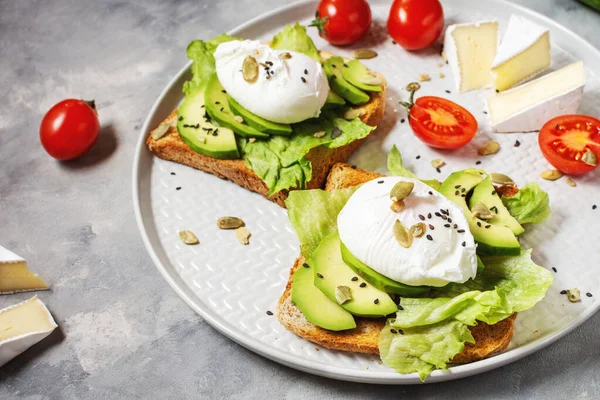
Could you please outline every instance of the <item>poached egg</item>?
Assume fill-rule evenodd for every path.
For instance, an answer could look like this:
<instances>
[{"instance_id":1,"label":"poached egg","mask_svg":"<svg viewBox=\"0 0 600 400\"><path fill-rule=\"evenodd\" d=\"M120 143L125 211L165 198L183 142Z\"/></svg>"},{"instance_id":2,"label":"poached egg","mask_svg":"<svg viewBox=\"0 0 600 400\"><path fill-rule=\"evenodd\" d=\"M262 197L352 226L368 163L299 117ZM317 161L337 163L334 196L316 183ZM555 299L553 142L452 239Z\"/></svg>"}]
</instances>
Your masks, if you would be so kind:
<instances>
[{"instance_id":1,"label":"poached egg","mask_svg":"<svg viewBox=\"0 0 600 400\"><path fill-rule=\"evenodd\" d=\"M338 216L338 226L341 241L356 258L379 273L393 280L409 285L416 286L423 285L440 287L452 282L462 283L474 277L477 271L476 246L462 209L435 190L418 180L402 177L384 177L365 183L352 195ZM408 228L422 221L427 227L425 234L421 237L414 237L410 248L403 248L394 237L393 227L397 219ZM398 213L391 210L390 193L395 184L401 181L414 182L413 192L404 200L405 208Z\"/></svg>"},{"instance_id":2,"label":"poached egg","mask_svg":"<svg viewBox=\"0 0 600 400\"><path fill-rule=\"evenodd\" d=\"M214 54L218 79L226 91L241 105L249 111L269 121L280 123L295 123L319 116L321 109L325 103L329 92L329 86L327 78L321 64L303 53L290 51L276 50L257 41L245 40L225 42L219 45ZM242 66L247 56L253 56L259 64L259 71L258 78L253 82L248 82L243 78Z\"/></svg>"}]
</instances>

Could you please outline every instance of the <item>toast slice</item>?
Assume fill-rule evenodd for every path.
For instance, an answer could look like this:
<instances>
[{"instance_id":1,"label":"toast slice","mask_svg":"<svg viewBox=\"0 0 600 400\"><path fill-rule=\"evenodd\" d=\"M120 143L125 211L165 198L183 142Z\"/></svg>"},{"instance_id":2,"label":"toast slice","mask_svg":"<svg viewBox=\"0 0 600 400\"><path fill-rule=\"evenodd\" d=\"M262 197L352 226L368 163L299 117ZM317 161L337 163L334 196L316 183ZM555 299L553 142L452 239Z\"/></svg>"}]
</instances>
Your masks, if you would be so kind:
<instances>
[{"instance_id":1,"label":"toast slice","mask_svg":"<svg viewBox=\"0 0 600 400\"><path fill-rule=\"evenodd\" d=\"M355 318L357 327L351 330L336 332L323 329L309 322L291 300L291 286L293 279L293 274L306 260L300 255L291 269L289 279L285 290L279 301L276 314L279 320L284 327L302 338L330 349L361 353L379 354L378 343L379 335L385 324L385 319ZM453 358L453 363L467 363L488 357L505 349L509 344L513 334L514 322L516 314L493 325L481 322L477 325L469 328L475 339L475 344L466 343L464 350ZM363 183L382 176L383 175L354 168L347 164L336 164L332 169L327 179L325 190L341 189Z\"/></svg>"},{"instance_id":2,"label":"toast slice","mask_svg":"<svg viewBox=\"0 0 600 400\"><path fill-rule=\"evenodd\" d=\"M182 141L176 128L177 118L177 108L159 125L165 125L169 127L167 132L157 140L153 138L153 134L158 128L151 132L146 142L149 149L160 158L189 166L231 181L251 191L258 193L283 207L289 191L285 189L269 197L267 185L240 159L228 160L214 158L195 152ZM312 178L307 184L307 189L322 188L330 170L336 163L345 162L362 144L367 139L364 138L335 149L329 149L323 146L312 149L305 157L312 165ZM361 112L360 118L366 124L374 127L378 125L384 115L386 96L386 83L382 76L376 74L384 80L382 93L370 93L370 101L364 105L353 107ZM324 59L331 57L331 53L322 51L320 56Z\"/></svg>"}]
</instances>

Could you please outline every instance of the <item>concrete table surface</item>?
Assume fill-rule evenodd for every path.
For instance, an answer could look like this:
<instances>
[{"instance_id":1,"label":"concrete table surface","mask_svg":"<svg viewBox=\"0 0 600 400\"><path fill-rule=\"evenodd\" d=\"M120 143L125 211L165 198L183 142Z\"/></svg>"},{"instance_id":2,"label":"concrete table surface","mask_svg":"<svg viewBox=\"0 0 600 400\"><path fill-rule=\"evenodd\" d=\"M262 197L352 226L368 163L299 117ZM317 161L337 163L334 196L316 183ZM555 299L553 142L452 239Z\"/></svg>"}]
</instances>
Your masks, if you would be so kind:
<instances>
[{"instance_id":1,"label":"concrete table surface","mask_svg":"<svg viewBox=\"0 0 600 400\"><path fill-rule=\"evenodd\" d=\"M600 313L561 340L518 362L471 378L431 385L386 387L337 381L306 374L271 362L239 346L211 328L180 299L159 274L143 246L133 214L131 196L131 172L134 149L143 121L160 91L186 62L185 49L191 38L211 38L273 8L287 4L289 0L195 0L191 1L121 0L83 1L55 0L1 0L0 11L0 243L26 258L32 267L51 283L51 291L38 293L61 326L50 337L0 369L0 399L126 398L163 399L270 398L304 399L367 398L559 399L600 397ZM59 163L48 156L39 145L38 130L41 117L56 101L71 97L97 100L102 126L100 139L90 154L75 162ZM549 16L600 47L600 14L572 0L523 0L518 2ZM26 293L0 297L2 309L32 296Z\"/></svg>"}]
</instances>

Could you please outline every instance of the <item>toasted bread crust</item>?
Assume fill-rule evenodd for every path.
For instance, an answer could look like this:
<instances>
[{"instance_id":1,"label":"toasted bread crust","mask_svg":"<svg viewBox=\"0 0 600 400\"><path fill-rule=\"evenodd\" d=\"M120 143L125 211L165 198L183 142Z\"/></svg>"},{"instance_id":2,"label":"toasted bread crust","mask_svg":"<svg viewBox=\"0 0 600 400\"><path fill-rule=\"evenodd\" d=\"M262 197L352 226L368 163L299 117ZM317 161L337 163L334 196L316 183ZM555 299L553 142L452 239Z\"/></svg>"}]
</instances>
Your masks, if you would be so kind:
<instances>
[{"instance_id":1,"label":"toasted bread crust","mask_svg":"<svg viewBox=\"0 0 600 400\"><path fill-rule=\"evenodd\" d=\"M309 322L291 300L291 287L293 279L293 274L306 260L300 255L291 269L289 279L285 290L279 301L277 309L277 317L284 327L302 338L330 349L360 353L379 354L378 342L380 333L385 324L385 319L355 318L357 325L355 329L339 332L330 331L319 327ZM516 314L492 326L482 322L477 325L469 328L475 339L475 344L465 344L464 350L453 358L452 363L468 363L488 357L505 349L509 344L513 334L514 322ZM327 179L326 190L332 190L350 187L383 176L379 174L354 168L346 164L336 164L332 169Z\"/></svg>"},{"instance_id":2,"label":"toasted bread crust","mask_svg":"<svg viewBox=\"0 0 600 400\"><path fill-rule=\"evenodd\" d=\"M285 189L269 197L267 185L240 159L234 160L224 160L211 157L195 152L182 141L176 128L177 108L162 123L170 126L166 134L157 140L153 138L153 130L148 137L146 143L149 149L160 158L189 166L231 181L251 191L256 192L283 207L289 191ZM307 189L322 188L331 167L337 163L344 162L359 148L366 139L364 138L335 149L331 149L321 146L311 150L305 157L312 163L312 178L307 184ZM370 93L370 101L364 105L353 107L362 110L361 120L367 125L375 127L379 124L384 114L386 98L386 85L384 82L382 93ZM331 53L321 52L324 58L329 57Z\"/></svg>"}]
</instances>

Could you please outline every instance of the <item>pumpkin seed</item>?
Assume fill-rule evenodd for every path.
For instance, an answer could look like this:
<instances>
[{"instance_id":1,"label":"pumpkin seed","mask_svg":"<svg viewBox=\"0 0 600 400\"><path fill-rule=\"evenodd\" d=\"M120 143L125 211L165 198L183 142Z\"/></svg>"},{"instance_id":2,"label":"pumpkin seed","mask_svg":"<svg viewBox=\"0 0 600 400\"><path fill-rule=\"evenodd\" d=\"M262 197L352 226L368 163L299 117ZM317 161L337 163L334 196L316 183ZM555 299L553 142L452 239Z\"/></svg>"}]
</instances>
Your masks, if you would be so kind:
<instances>
[{"instance_id":1,"label":"pumpkin seed","mask_svg":"<svg viewBox=\"0 0 600 400\"><path fill-rule=\"evenodd\" d=\"M441 72L439 74L439 78L441 79L445 78L445 74Z\"/></svg>"},{"instance_id":2,"label":"pumpkin seed","mask_svg":"<svg viewBox=\"0 0 600 400\"><path fill-rule=\"evenodd\" d=\"M324 131L319 131L315 133L314 133L313 137L317 138L321 138L325 136L326 132Z\"/></svg>"},{"instance_id":3,"label":"pumpkin seed","mask_svg":"<svg viewBox=\"0 0 600 400\"><path fill-rule=\"evenodd\" d=\"M343 118L347 120L352 120L365 114L365 110L361 108L350 108L343 113Z\"/></svg>"},{"instance_id":4,"label":"pumpkin seed","mask_svg":"<svg viewBox=\"0 0 600 400\"><path fill-rule=\"evenodd\" d=\"M234 120L239 123L243 123L244 122L243 117L242 117L238 115L236 115L235 117L234 115Z\"/></svg>"},{"instance_id":5,"label":"pumpkin seed","mask_svg":"<svg viewBox=\"0 0 600 400\"><path fill-rule=\"evenodd\" d=\"M511 178L506 175L498 173L492 173L489 175L492 182L504 185L509 184L513 184L514 182Z\"/></svg>"},{"instance_id":6,"label":"pumpkin seed","mask_svg":"<svg viewBox=\"0 0 600 400\"><path fill-rule=\"evenodd\" d=\"M406 87L406 90L410 92L416 91L420 89L421 85L420 84L416 82L411 82L413 83L409 83Z\"/></svg>"},{"instance_id":7,"label":"pumpkin seed","mask_svg":"<svg viewBox=\"0 0 600 400\"><path fill-rule=\"evenodd\" d=\"M256 81L258 77L259 71L259 65L255 58L251 56L247 56L243 61L242 70L243 77L246 82L252 83Z\"/></svg>"},{"instance_id":8,"label":"pumpkin seed","mask_svg":"<svg viewBox=\"0 0 600 400\"><path fill-rule=\"evenodd\" d=\"M341 285L342 286L337 286L334 292L335 297L339 305L346 303L348 301L352 300L351 288L350 287Z\"/></svg>"},{"instance_id":9,"label":"pumpkin seed","mask_svg":"<svg viewBox=\"0 0 600 400\"><path fill-rule=\"evenodd\" d=\"M409 231L412 236L415 237L419 238L423 236L426 233L427 227L423 222L420 222L410 227Z\"/></svg>"},{"instance_id":10,"label":"pumpkin seed","mask_svg":"<svg viewBox=\"0 0 600 400\"><path fill-rule=\"evenodd\" d=\"M568 185L572 187L576 187L577 186L575 181L574 180L570 178L566 178L565 181Z\"/></svg>"},{"instance_id":11,"label":"pumpkin seed","mask_svg":"<svg viewBox=\"0 0 600 400\"><path fill-rule=\"evenodd\" d=\"M289 52L285 52L280 55L280 57L283 59L291 59L292 57L292 56Z\"/></svg>"},{"instance_id":12,"label":"pumpkin seed","mask_svg":"<svg viewBox=\"0 0 600 400\"><path fill-rule=\"evenodd\" d=\"M410 182L401 181L396 183L392 189L390 193L390 198L393 202L397 202L403 200L410 195L414 187L414 183Z\"/></svg>"},{"instance_id":13,"label":"pumpkin seed","mask_svg":"<svg viewBox=\"0 0 600 400\"><path fill-rule=\"evenodd\" d=\"M560 171L556 170L546 170L540 174L541 177L546 180L554 181L562 177L563 175Z\"/></svg>"},{"instance_id":14,"label":"pumpkin seed","mask_svg":"<svg viewBox=\"0 0 600 400\"><path fill-rule=\"evenodd\" d=\"M360 82L364 84L371 85L380 85L384 82L383 81L380 77L374 74L370 71L368 71L367 74L359 79Z\"/></svg>"},{"instance_id":15,"label":"pumpkin seed","mask_svg":"<svg viewBox=\"0 0 600 400\"><path fill-rule=\"evenodd\" d=\"M583 155L581 160L586 164L592 166L596 166L598 165L598 161L597 157L593 151L589 150Z\"/></svg>"},{"instance_id":16,"label":"pumpkin seed","mask_svg":"<svg viewBox=\"0 0 600 400\"><path fill-rule=\"evenodd\" d=\"M390 208L393 212L398 213L402 211L405 207L405 203L402 201L394 201L390 206Z\"/></svg>"},{"instance_id":17,"label":"pumpkin seed","mask_svg":"<svg viewBox=\"0 0 600 400\"><path fill-rule=\"evenodd\" d=\"M571 288L573 289L567 289L566 292L567 297L569 301L575 303L575 302L579 302L581 301L580 294L580 290L576 288Z\"/></svg>"},{"instance_id":18,"label":"pumpkin seed","mask_svg":"<svg viewBox=\"0 0 600 400\"><path fill-rule=\"evenodd\" d=\"M254 137L248 139L248 143L254 143L256 140L256 138L252 138Z\"/></svg>"},{"instance_id":19,"label":"pumpkin seed","mask_svg":"<svg viewBox=\"0 0 600 400\"><path fill-rule=\"evenodd\" d=\"M361 49L357 50L352 51L352 57L356 59L370 59L375 57L378 55L375 51L367 49Z\"/></svg>"},{"instance_id":20,"label":"pumpkin seed","mask_svg":"<svg viewBox=\"0 0 600 400\"><path fill-rule=\"evenodd\" d=\"M483 220L487 220L492 218L495 216L491 211L484 203L480 202L475 205L475 206L471 208L471 215L474 217L479 218Z\"/></svg>"},{"instance_id":21,"label":"pumpkin seed","mask_svg":"<svg viewBox=\"0 0 600 400\"><path fill-rule=\"evenodd\" d=\"M500 144L496 141L490 141L485 144L485 145L478 149L478 154L481 155L485 156L495 154L500 150Z\"/></svg>"},{"instance_id":22,"label":"pumpkin seed","mask_svg":"<svg viewBox=\"0 0 600 400\"><path fill-rule=\"evenodd\" d=\"M431 161L431 164L435 169L440 168L446 165L446 164L443 160L439 159L435 159Z\"/></svg>"},{"instance_id":23,"label":"pumpkin seed","mask_svg":"<svg viewBox=\"0 0 600 400\"><path fill-rule=\"evenodd\" d=\"M424 82L432 80L431 79L431 78L427 73L423 73L419 75L419 79L417 79L421 82Z\"/></svg>"},{"instance_id":24,"label":"pumpkin seed","mask_svg":"<svg viewBox=\"0 0 600 400\"><path fill-rule=\"evenodd\" d=\"M179 232L179 236L182 242L188 245L194 245L199 244L199 240L198 239L194 234L194 233L189 230L184 230Z\"/></svg>"},{"instance_id":25,"label":"pumpkin seed","mask_svg":"<svg viewBox=\"0 0 600 400\"><path fill-rule=\"evenodd\" d=\"M251 236L250 232L248 231L246 227L243 226L236 229L235 228L235 233L236 237L240 243L244 245L248 245L249 243L249 239Z\"/></svg>"},{"instance_id":26,"label":"pumpkin seed","mask_svg":"<svg viewBox=\"0 0 600 400\"><path fill-rule=\"evenodd\" d=\"M411 245L413 236L409 232L401 221L397 220L396 221L393 228L393 232L394 236L400 245L405 248L409 248Z\"/></svg>"},{"instance_id":27,"label":"pumpkin seed","mask_svg":"<svg viewBox=\"0 0 600 400\"><path fill-rule=\"evenodd\" d=\"M152 137L155 141L163 137L168 131L170 127L170 124L166 123L161 123L152 133Z\"/></svg>"},{"instance_id":28,"label":"pumpkin seed","mask_svg":"<svg viewBox=\"0 0 600 400\"><path fill-rule=\"evenodd\" d=\"M222 217L217 220L217 226L221 229L236 229L243 226L245 222L241 219L236 217L226 216L227 217Z\"/></svg>"}]
</instances>

